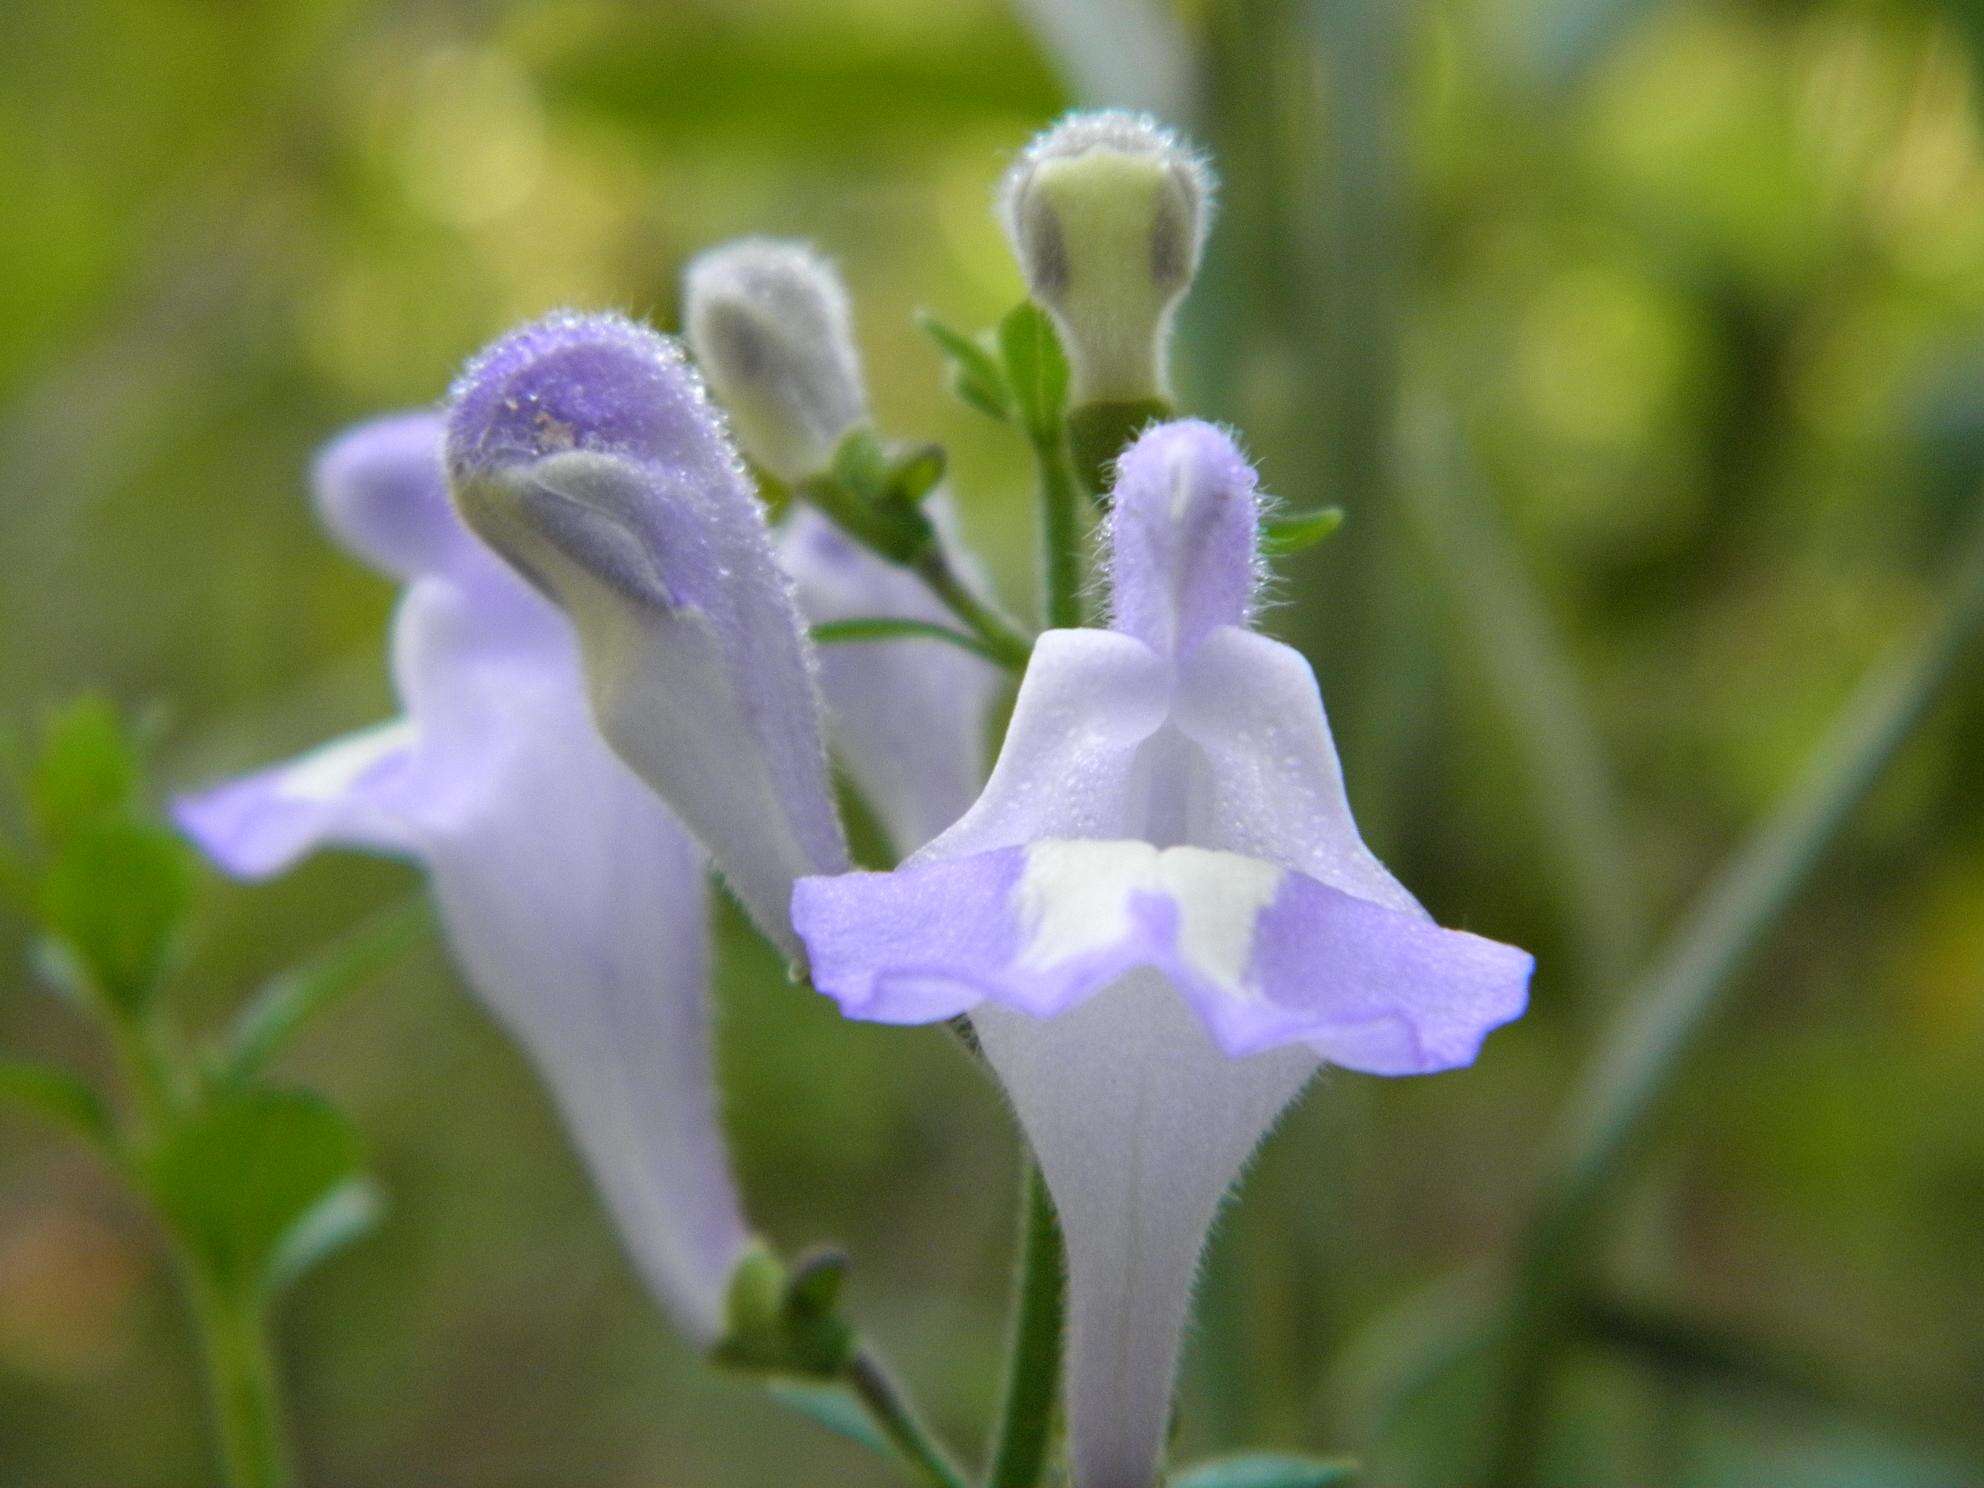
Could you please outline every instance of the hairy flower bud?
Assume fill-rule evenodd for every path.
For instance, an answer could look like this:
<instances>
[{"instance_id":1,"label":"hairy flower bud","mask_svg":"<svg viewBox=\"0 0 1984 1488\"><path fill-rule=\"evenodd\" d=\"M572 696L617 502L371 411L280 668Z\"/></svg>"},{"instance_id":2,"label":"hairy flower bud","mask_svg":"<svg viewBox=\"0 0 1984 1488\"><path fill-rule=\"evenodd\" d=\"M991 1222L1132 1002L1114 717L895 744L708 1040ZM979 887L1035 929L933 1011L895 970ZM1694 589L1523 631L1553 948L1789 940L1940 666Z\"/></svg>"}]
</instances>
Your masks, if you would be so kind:
<instances>
[{"instance_id":1,"label":"hairy flower bud","mask_svg":"<svg viewBox=\"0 0 1984 1488\"><path fill-rule=\"evenodd\" d=\"M1197 271L1208 224L1212 183L1207 164L1171 133L1146 116L1105 111L1072 114L1035 139L1007 173L1001 189L1001 215L1033 297L1053 315L1070 359L1073 405L1163 403L1170 397L1164 357L1172 313Z\"/></svg>"},{"instance_id":2,"label":"hairy flower bud","mask_svg":"<svg viewBox=\"0 0 1984 1488\"><path fill-rule=\"evenodd\" d=\"M456 386L447 429L447 465L458 506L475 532L570 616L578 635L595 717L609 743L689 825L767 937L791 953L798 950L787 917L793 879L846 864L845 848L827 777L820 704L803 630L786 577L777 567L763 513L719 416L676 342L618 316L558 314L513 332L470 364Z\"/></svg>"},{"instance_id":3,"label":"hairy flower bud","mask_svg":"<svg viewBox=\"0 0 1984 1488\"><path fill-rule=\"evenodd\" d=\"M719 401L725 406L746 455L781 481L793 483L825 469L842 437L868 415L846 291L833 267L805 244L748 237L710 250L690 262L684 280L684 330L691 348Z\"/></svg>"}]
</instances>

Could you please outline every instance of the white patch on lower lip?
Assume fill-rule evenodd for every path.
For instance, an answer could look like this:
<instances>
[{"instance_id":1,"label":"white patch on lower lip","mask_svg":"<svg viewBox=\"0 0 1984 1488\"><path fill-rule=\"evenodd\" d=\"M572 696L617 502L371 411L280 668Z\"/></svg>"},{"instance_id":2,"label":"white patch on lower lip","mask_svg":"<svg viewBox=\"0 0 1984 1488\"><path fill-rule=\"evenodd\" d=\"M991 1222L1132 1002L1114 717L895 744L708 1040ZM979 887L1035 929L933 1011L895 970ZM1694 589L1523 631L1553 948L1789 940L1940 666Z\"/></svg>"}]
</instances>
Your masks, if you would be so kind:
<instances>
[{"instance_id":1,"label":"white patch on lower lip","mask_svg":"<svg viewBox=\"0 0 1984 1488\"><path fill-rule=\"evenodd\" d=\"M1258 915L1277 896L1285 871L1270 863L1238 854L1190 847L1160 849L1141 841L1049 840L1026 848L1026 864L1016 891L1016 908L1026 937L1015 967L1040 971L1119 944L1131 934L1130 903L1139 892L1168 898L1178 909L1179 953L1201 976L1235 991L1243 990Z\"/></svg>"}]
</instances>

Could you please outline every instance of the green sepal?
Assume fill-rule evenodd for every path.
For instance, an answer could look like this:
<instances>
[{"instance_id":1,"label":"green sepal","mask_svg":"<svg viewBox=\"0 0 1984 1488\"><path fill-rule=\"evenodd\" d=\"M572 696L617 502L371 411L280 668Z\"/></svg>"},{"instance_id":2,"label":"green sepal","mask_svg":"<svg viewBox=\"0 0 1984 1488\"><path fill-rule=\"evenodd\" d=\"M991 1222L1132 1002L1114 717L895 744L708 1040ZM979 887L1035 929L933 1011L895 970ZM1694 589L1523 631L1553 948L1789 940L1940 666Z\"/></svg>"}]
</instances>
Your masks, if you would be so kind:
<instances>
[{"instance_id":1,"label":"green sepal","mask_svg":"<svg viewBox=\"0 0 1984 1488\"><path fill-rule=\"evenodd\" d=\"M891 450L867 426L851 430L838 445L827 470L800 483L796 493L830 518L847 533L892 562L909 566L936 544L935 529L918 503L943 474L943 454L933 446L916 446L905 451Z\"/></svg>"},{"instance_id":2,"label":"green sepal","mask_svg":"<svg viewBox=\"0 0 1984 1488\"><path fill-rule=\"evenodd\" d=\"M299 1091L257 1087L219 1089L184 1121L173 1126L140 1160L141 1172L156 1207L208 1275L238 1296L264 1293L360 1232L370 1217L362 1200L339 1194L358 1177L362 1150L357 1132L346 1117L322 1098Z\"/></svg>"},{"instance_id":3,"label":"green sepal","mask_svg":"<svg viewBox=\"0 0 1984 1488\"><path fill-rule=\"evenodd\" d=\"M126 1016L141 1014L173 965L192 906L196 877L190 850L180 838L162 826L111 816L89 823L60 845L41 883L41 913L49 933L60 939L89 984L115 1014Z\"/></svg>"},{"instance_id":4,"label":"green sepal","mask_svg":"<svg viewBox=\"0 0 1984 1488\"><path fill-rule=\"evenodd\" d=\"M1346 1459L1321 1460L1282 1454L1264 1453L1225 1457L1194 1464L1167 1477L1168 1488L1326 1488L1354 1482L1359 1465Z\"/></svg>"},{"instance_id":5,"label":"green sepal","mask_svg":"<svg viewBox=\"0 0 1984 1488\"><path fill-rule=\"evenodd\" d=\"M1342 508L1335 506L1265 517L1261 525L1261 552L1268 557L1284 556L1304 551L1333 535L1343 524L1345 514Z\"/></svg>"},{"instance_id":6,"label":"green sepal","mask_svg":"<svg viewBox=\"0 0 1984 1488\"><path fill-rule=\"evenodd\" d=\"M712 1348L711 1361L747 1374L826 1381L840 1377L856 1346L853 1329L839 1316L838 1301L846 1267L845 1258L834 1252L814 1253L789 1269L761 1242L752 1244L731 1275L727 1295L725 1336Z\"/></svg>"},{"instance_id":7,"label":"green sepal","mask_svg":"<svg viewBox=\"0 0 1984 1488\"><path fill-rule=\"evenodd\" d=\"M0 1057L0 1100L66 1129L104 1150L114 1146L113 1128L107 1107L97 1093L80 1079L66 1070L25 1060Z\"/></svg>"},{"instance_id":8,"label":"green sepal","mask_svg":"<svg viewBox=\"0 0 1984 1488\"><path fill-rule=\"evenodd\" d=\"M995 356L976 341L941 322L927 312L919 312L917 324L942 350L949 365L949 384L953 395L990 418L1002 422L1011 422L1015 412L1015 400L1004 371Z\"/></svg>"},{"instance_id":9,"label":"green sepal","mask_svg":"<svg viewBox=\"0 0 1984 1488\"><path fill-rule=\"evenodd\" d=\"M1071 409L1067 419L1070 452L1080 481L1091 496L1106 494L1111 484L1114 464L1124 449L1147 425L1173 417L1174 409L1166 402L1156 398L1125 401L1090 403Z\"/></svg>"},{"instance_id":10,"label":"green sepal","mask_svg":"<svg viewBox=\"0 0 1984 1488\"><path fill-rule=\"evenodd\" d=\"M39 750L30 768L25 791L32 821L43 843L52 851L102 819L130 814L138 799L142 777L138 752L111 704L101 697L88 696L75 700L50 715L42 726Z\"/></svg>"},{"instance_id":11,"label":"green sepal","mask_svg":"<svg viewBox=\"0 0 1984 1488\"><path fill-rule=\"evenodd\" d=\"M790 1378L768 1381L767 1388L772 1397L824 1428L880 1455L889 1455L893 1449L885 1437L873 1425L860 1402L845 1387Z\"/></svg>"},{"instance_id":12,"label":"green sepal","mask_svg":"<svg viewBox=\"0 0 1984 1488\"><path fill-rule=\"evenodd\" d=\"M1020 422L1035 443L1047 444L1060 438L1064 426L1069 384L1069 366L1050 316L1036 304L1026 300L1005 315L997 328L998 344Z\"/></svg>"}]
</instances>

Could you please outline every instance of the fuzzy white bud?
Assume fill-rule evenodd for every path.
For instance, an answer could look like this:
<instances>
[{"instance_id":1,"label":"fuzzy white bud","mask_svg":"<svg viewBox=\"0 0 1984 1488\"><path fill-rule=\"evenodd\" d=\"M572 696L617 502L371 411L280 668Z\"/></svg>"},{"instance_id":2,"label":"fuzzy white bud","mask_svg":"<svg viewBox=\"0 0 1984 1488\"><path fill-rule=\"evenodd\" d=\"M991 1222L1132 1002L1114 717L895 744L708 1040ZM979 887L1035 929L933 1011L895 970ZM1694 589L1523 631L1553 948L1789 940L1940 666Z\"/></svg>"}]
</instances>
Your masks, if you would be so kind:
<instances>
[{"instance_id":1,"label":"fuzzy white bud","mask_svg":"<svg viewBox=\"0 0 1984 1488\"><path fill-rule=\"evenodd\" d=\"M825 469L844 434L867 419L866 399L846 291L832 266L805 244L748 237L711 249L689 263L684 282L684 327L687 340L746 455L772 475L790 484Z\"/></svg>"},{"instance_id":2,"label":"fuzzy white bud","mask_svg":"<svg viewBox=\"0 0 1984 1488\"><path fill-rule=\"evenodd\" d=\"M1000 212L1031 293L1054 317L1071 364L1073 405L1162 401L1170 397L1164 357L1172 314L1198 269L1210 217L1212 178L1204 159L1150 117L1118 111L1074 113L1035 139L1009 170L1001 187Z\"/></svg>"}]
</instances>

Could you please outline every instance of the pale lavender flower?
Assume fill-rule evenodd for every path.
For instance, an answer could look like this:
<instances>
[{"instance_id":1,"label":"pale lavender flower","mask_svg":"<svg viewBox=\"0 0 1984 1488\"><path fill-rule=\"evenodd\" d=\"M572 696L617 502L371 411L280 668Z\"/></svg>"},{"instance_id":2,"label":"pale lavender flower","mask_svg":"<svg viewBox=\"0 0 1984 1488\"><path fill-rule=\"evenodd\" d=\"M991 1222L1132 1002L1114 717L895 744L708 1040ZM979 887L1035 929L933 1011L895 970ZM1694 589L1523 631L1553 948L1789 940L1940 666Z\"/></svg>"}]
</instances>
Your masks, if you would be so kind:
<instances>
[{"instance_id":1,"label":"pale lavender flower","mask_svg":"<svg viewBox=\"0 0 1984 1488\"><path fill-rule=\"evenodd\" d=\"M776 565L762 507L717 412L676 342L618 316L556 314L501 339L469 365L456 385L447 431L447 463L458 506L472 528L570 616L576 628L595 717L607 740L688 824L764 934L794 957L800 952L787 920L791 883L800 875L844 868L847 854L830 790L809 649L787 579Z\"/></svg>"},{"instance_id":2,"label":"pale lavender flower","mask_svg":"<svg viewBox=\"0 0 1984 1488\"><path fill-rule=\"evenodd\" d=\"M1255 475L1224 433L1186 420L1150 430L1121 459L1112 515L1113 628L1048 632L1038 643L989 784L965 816L894 873L804 878L795 889L794 922L811 955L815 983L854 1018L916 1024L968 1012L1030 1138L1065 1226L1070 1269L1069 1413L1077 1488L1149 1488L1157 1471L1192 1277L1213 1213L1266 1129L1322 1062L1385 1075L1428 1073L1470 1064L1488 1031L1522 1013L1532 961L1523 951L1437 925L1360 840L1313 674L1298 653L1251 630L1258 518Z\"/></svg>"},{"instance_id":3,"label":"pale lavender flower","mask_svg":"<svg viewBox=\"0 0 1984 1488\"><path fill-rule=\"evenodd\" d=\"M529 1054L547 1083L647 1283L693 1340L709 1347L723 1331L725 1287L748 1239L716 1116L706 1000L710 958L707 879L702 853L672 814L606 746L589 717L571 625L471 536L449 504L441 463L442 419L416 413L363 426L332 444L318 462L315 485L323 520L350 549L407 586L393 621L392 658L403 717L176 804L178 822L224 869L254 879L279 872L321 844L352 846L409 856L427 869L453 951L467 979Z\"/></svg>"}]
</instances>

